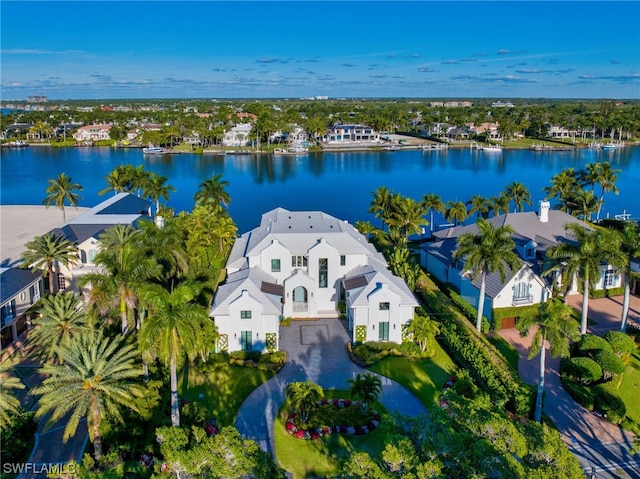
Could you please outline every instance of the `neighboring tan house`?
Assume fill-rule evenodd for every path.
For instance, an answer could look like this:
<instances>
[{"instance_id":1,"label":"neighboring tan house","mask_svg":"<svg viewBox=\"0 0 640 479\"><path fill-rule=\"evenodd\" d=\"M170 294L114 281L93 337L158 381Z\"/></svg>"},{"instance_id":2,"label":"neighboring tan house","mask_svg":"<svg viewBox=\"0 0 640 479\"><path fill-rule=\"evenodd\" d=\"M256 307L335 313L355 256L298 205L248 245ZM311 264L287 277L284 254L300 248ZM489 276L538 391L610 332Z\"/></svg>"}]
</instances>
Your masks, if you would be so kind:
<instances>
[{"instance_id":1,"label":"neighboring tan house","mask_svg":"<svg viewBox=\"0 0 640 479\"><path fill-rule=\"evenodd\" d=\"M110 135L111 125L105 125L103 124L97 125L87 125L81 127L72 134L73 138L77 141L81 142L85 141L89 141L110 140Z\"/></svg>"},{"instance_id":2,"label":"neighboring tan house","mask_svg":"<svg viewBox=\"0 0 640 479\"><path fill-rule=\"evenodd\" d=\"M78 249L79 262L69 270L63 267L59 269L57 276L58 280L57 289L63 291L70 287L74 290L79 291L75 283L76 278L90 271L95 271L94 259L100 248L99 237L105 230L117 224L128 225L137 225L140 220L148 218L150 205L148 201L129 193L119 193L77 216L59 228L54 228L50 233L61 236L73 243Z\"/></svg>"},{"instance_id":3,"label":"neighboring tan house","mask_svg":"<svg viewBox=\"0 0 640 479\"><path fill-rule=\"evenodd\" d=\"M27 269L13 268L3 268L0 271L0 324L2 336L1 343L3 353L11 354L12 349L7 350L10 344L17 340L30 326L29 310L36 301L40 298L42 286L42 274L38 272L33 272Z\"/></svg>"},{"instance_id":4,"label":"neighboring tan house","mask_svg":"<svg viewBox=\"0 0 640 479\"><path fill-rule=\"evenodd\" d=\"M325 143L334 144L372 143L379 143L380 141L379 133L369 126L357 124L339 124L334 126L325 133L323 140Z\"/></svg>"},{"instance_id":5,"label":"neighboring tan house","mask_svg":"<svg viewBox=\"0 0 640 479\"><path fill-rule=\"evenodd\" d=\"M214 320L220 335L217 351L255 350L264 351L278 349L280 320L284 317L301 318L339 318L340 305L344 305L353 341L370 341L385 340L402 342L402 331L412 319L417 302L404 282L390 273L384 258L352 225L319 211L293 211L277 208L262 215L261 225L236 239L226 266L228 279L217 290L210 315Z\"/></svg>"},{"instance_id":6,"label":"neighboring tan house","mask_svg":"<svg viewBox=\"0 0 640 479\"><path fill-rule=\"evenodd\" d=\"M249 137L252 127L251 123L238 123L228 131L226 131L224 137L222 141L223 146L237 147L244 146L249 146L251 143Z\"/></svg>"},{"instance_id":7,"label":"neighboring tan house","mask_svg":"<svg viewBox=\"0 0 640 479\"><path fill-rule=\"evenodd\" d=\"M487 219L494 227L511 226L514 230L512 238L516 246L516 251L523 263L519 270L513 271L507 267L504 283L498 272L490 272L486 277L485 316L490 320L492 316L492 309L536 304L547 301L551 296L554 277L542 275L547 249L561 242L574 241L565 229L565 224L576 223L588 228L587 224L559 210L552 210L548 201L540 201L539 213L533 212L509 213ZM435 241L424 245L421 252L421 265L441 282L453 285L467 302L477 308L479 297L480 279L472 280L470 272L465 269L464 260L454 260L453 255L457 245L457 238L466 233L476 234L478 230L477 223L444 229L434 233ZM622 274L612 266L603 264L595 285L595 289L614 288L622 286ZM575 280L568 294L576 294L578 290Z\"/></svg>"}]
</instances>

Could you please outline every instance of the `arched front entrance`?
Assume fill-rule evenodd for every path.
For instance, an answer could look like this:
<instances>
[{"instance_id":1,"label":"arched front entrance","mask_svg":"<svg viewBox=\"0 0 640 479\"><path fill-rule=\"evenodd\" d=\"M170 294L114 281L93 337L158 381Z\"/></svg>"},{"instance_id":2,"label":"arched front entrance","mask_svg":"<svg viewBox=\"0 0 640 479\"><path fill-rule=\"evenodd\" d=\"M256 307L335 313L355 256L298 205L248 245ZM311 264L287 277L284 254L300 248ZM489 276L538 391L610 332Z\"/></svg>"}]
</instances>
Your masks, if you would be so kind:
<instances>
[{"instance_id":1,"label":"arched front entrance","mask_svg":"<svg viewBox=\"0 0 640 479\"><path fill-rule=\"evenodd\" d=\"M293 291L293 312L308 312L308 293L306 288L302 286L297 286Z\"/></svg>"}]
</instances>

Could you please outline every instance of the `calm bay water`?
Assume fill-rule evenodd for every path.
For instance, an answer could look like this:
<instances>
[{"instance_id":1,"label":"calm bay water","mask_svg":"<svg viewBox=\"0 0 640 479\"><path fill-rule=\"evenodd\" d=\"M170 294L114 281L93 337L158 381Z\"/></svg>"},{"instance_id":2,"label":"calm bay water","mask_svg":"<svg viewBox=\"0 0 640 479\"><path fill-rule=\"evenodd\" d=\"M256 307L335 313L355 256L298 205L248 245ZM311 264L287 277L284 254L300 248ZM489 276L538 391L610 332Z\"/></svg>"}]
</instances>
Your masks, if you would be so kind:
<instances>
[{"instance_id":1,"label":"calm bay water","mask_svg":"<svg viewBox=\"0 0 640 479\"><path fill-rule=\"evenodd\" d=\"M215 174L221 174L229 184L228 190L232 199L229 209L241 233L258 225L261 213L278 206L293 210L321 210L352 223L358 220L375 220L367 211L372 198L371 192L381 186L417 199L430 192L440 195L443 201L456 200L466 201L474 194L496 196L512 181L522 181L531 191L535 206L544 196L542 188L549 185L554 174L568 167L581 168L593 161L610 161L613 167L621 170L618 181L619 195L606 194L602 216L618 214L624 210L640 218L640 146L628 147L615 151L537 152L526 150L511 150L495 155L465 149L444 151L342 152L311 154L304 157L274 157L267 155L218 156L185 154L158 156L144 156L140 150L107 148L56 148L32 146L25 149L2 149L0 193L1 204L41 204L48 180L64 172L83 187L81 206L93 206L104 199L97 193L107 186L104 177L120 164L144 165L146 169L167 177L176 190L168 203L177 211L190 210L194 204L193 197L201 182Z\"/></svg>"}]
</instances>

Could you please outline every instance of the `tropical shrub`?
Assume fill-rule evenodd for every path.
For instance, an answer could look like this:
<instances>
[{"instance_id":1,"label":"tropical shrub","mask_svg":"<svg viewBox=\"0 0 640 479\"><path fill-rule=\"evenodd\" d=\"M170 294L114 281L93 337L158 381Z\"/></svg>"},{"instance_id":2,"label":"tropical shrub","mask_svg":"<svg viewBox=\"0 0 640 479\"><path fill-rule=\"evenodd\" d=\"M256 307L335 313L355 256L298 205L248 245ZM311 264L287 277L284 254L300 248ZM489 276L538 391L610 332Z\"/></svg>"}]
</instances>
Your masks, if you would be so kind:
<instances>
[{"instance_id":1,"label":"tropical shrub","mask_svg":"<svg viewBox=\"0 0 640 479\"><path fill-rule=\"evenodd\" d=\"M594 397L594 410L601 412L610 422L617 424L621 423L626 418L626 407L622 399L618 395L613 392L602 389L599 389Z\"/></svg>"},{"instance_id":2,"label":"tropical shrub","mask_svg":"<svg viewBox=\"0 0 640 479\"><path fill-rule=\"evenodd\" d=\"M17 414L11 414L11 421L0 429L0 456L4 464L13 463L21 463L27 460L32 450L35 440L35 434L37 430L37 421L34 419L35 413L31 411L21 411Z\"/></svg>"},{"instance_id":3,"label":"tropical shrub","mask_svg":"<svg viewBox=\"0 0 640 479\"><path fill-rule=\"evenodd\" d=\"M599 350L594 355L593 359L602 369L604 379L610 379L615 374L621 374L625 371L625 366L622 360L611 351L603 350Z\"/></svg>"},{"instance_id":4,"label":"tropical shrub","mask_svg":"<svg viewBox=\"0 0 640 479\"><path fill-rule=\"evenodd\" d=\"M603 374L601 366L591 358L585 357L574 357L563 363L563 371L569 378L578 382L584 385L588 385L595 381L597 381L602 378Z\"/></svg>"},{"instance_id":5,"label":"tropical shrub","mask_svg":"<svg viewBox=\"0 0 640 479\"><path fill-rule=\"evenodd\" d=\"M611 345L603 338L599 336L591 334L584 334L581 338L576 344L576 348L580 355L584 355L595 354L596 350L601 350L612 351Z\"/></svg>"},{"instance_id":6,"label":"tropical shrub","mask_svg":"<svg viewBox=\"0 0 640 479\"><path fill-rule=\"evenodd\" d=\"M636 349L635 341L628 335L620 331L615 331L611 330L605 334L604 338L611 346L613 353L622 358L629 357Z\"/></svg>"}]
</instances>

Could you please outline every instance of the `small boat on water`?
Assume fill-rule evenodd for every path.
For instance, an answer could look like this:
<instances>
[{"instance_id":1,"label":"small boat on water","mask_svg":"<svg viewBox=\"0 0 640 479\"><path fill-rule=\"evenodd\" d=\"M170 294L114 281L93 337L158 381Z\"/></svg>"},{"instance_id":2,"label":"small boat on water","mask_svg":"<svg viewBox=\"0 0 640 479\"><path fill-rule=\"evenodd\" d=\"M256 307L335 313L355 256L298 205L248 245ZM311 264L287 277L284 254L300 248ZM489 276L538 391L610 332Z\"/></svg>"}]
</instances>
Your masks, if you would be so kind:
<instances>
[{"instance_id":1,"label":"small boat on water","mask_svg":"<svg viewBox=\"0 0 640 479\"><path fill-rule=\"evenodd\" d=\"M17 140L9 142L2 144L2 147L15 148L19 148L28 147L29 145L26 141L22 140Z\"/></svg>"},{"instance_id":2,"label":"small boat on water","mask_svg":"<svg viewBox=\"0 0 640 479\"><path fill-rule=\"evenodd\" d=\"M280 148L274 149L273 155L304 155L308 154L308 148L300 146L295 146L284 149Z\"/></svg>"},{"instance_id":3,"label":"small boat on water","mask_svg":"<svg viewBox=\"0 0 640 479\"><path fill-rule=\"evenodd\" d=\"M168 151L161 147L150 146L148 147L143 148L143 154L164 154L168 153Z\"/></svg>"},{"instance_id":4,"label":"small boat on water","mask_svg":"<svg viewBox=\"0 0 640 479\"><path fill-rule=\"evenodd\" d=\"M606 150L610 150L617 149L624 147L625 145L622 143L611 142L611 143L606 144L602 145L602 149Z\"/></svg>"},{"instance_id":5,"label":"small boat on water","mask_svg":"<svg viewBox=\"0 0 640 479\"><path fill-rule=\"evenodd\" d=\"M480 148L483 152L492 153L501 153L503 148L499 145L484 145Z\"/></svg>"}]
</instances>

